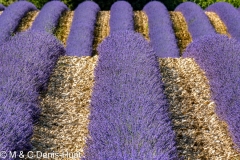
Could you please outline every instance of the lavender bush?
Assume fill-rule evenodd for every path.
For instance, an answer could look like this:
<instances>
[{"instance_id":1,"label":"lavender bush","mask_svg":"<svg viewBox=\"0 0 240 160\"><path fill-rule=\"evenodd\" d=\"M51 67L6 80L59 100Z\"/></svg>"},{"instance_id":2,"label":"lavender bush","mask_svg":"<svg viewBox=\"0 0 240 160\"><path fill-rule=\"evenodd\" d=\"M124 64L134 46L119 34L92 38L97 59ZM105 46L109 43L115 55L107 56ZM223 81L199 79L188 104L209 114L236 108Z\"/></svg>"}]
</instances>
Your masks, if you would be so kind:
<instances>
[{"instance_id":1,"label":"lavender bush","mask_svg":"<svg viewBox=\"0 0 240 160\"><path fill-rule=\"evenodd\" d=\"M143 9L146 13L148 17L149 31L150 40L154 50L156 53L157 57L165 58L168 57L179 57L179 50L177 44L176 38L172 27L172 22L169 15L167 8L161 3L157 1L152 1L154 2L149 2Z\"/></svg>"},{"instance_id":2,"label":"lavender bush","mask_svg":"<svg viewBox=\"0 0 240 160\"><path fill-rule=\"evenodd\" d=\"M134 28L133 11L133 9L129 3L125 1L117 1L111 6L110 15L110 33L115 32L113 31L128 30L132 30L133 32Z\"/></svg>"},{"instance_id":3,"label":"lavender bush","mask_svg":"<svg viewBox=\"0 0 240 160\"><path fill-rule=\"evenodd\" d=\"M239 96L240 98L240 53L240 43L234 39L230 39L226 36L220 35L212 35L210 36L205 36L194 42L190 44L183 55L183 57L187 57L194 58L195 60L205 72L210 84L212 94L212 98L216 104L216 111L220 118L228 123L228 128L231 134L233 140L240 150L240 106L239 108L240 101Z\"/></svg>"},{"instance_id":4,"label":"lavender bush","mask_svg":"<svg viewBox=\"0 0 240 160\"><path fill-rule=\"evenodd\" d=\"M201 7L196 4L192 2L185 2L176 7L175 11L178 11L182 13L183 14L188 26L188 29L191 34L193 40L195 40L200 37L206 35L214 34L216 33L208 18L204 12L201 8Z\"/></svg>"},{"instance_id":5,"label":"lavender bush","mask_svg":"<svg viewBox=\"0 0 240 160\"><path fill-rule=\"evenodd\" d=\"M67 6L62 2L56 1L52 1L47 3L46 3L41 10L41 11L37 17L36 18L32 25L31 29L35 30L46 31L50 33L54 33L56 26L57 28L58 22L58 21L64 11L68 10Z\"/></svg>"},{"instance_id":6,"label":"lavender bush","mask_svg":"<svg viewBox=\"0 0 240 160\"><path fill-rule=\"evenodd\" d=\"M85 152L86 156L82 159L95 160L117 159L126 160L147 159L155 160L159 159L164 160L177 159L177 152L175 144L175 134L172 128L171 121L169 117L167 100L163 92L163 85L160 74L158 61L152 49L145 39L138 33L131 31L117 31L109 36L98 48L99 54L99 59L98 64L95 70L95 83L92 95L90 109L91 111L89 129L90 135Z\"/></svg>"},{"instance_id":7,"label":"lavender bush","mask_svg":"<svg viewBox=\"0 0 240 160\"><path fill-rule=\"evenodd\" d=\"M9 38L13 34L22 18L28 13L26 12L32 11L37 9L32 3L24 1L18 1L20 2L16 2L7 7L1 15L0 18L0 44L1 44Z\"/></svg>"},{"instance_id":8,"label":"lavender bush","mask_svg":"<svg viewBox=\"0 0 240 160\"><path fill-rule=\"evenodd\" d=\"M208 11L215 12L221 19L227 27L228 31L232 37L236 38L236 39L240 40L240 34L239 30L240 26L240 16L239 11L230 4L225 2L220 2L210 5L207 9L206 7L206 11Z\"/></svg>"},{"instance_id":9,"label":"lavender bush","mask_svg":"<svg viewBox=\"0 0 240 160\"><path fill-rule=\"evenodd\" d=\"M31 148L30 140L33 133L33 123L36 122L38 115L39 117L40 110L38 106L39 102L38 103L39 92L46 89L48 80L57 60L59 56L65 54L64 48L55 37L44 32L34 31L29 31L18 34L0 46L0 123L0 151L25 151Z\"/></svg>"},{"instance_id":10,"label":"lavender bush","mask_svg":"<svg viewBox=\"0 0 240 160\"><path fill-rule=\"evenodd\" d=\"M80 4L79 4L74 13L74 15L72 24L69 36L67 42L67 48L66 46L67 55L74 56L91 56L92 54L92 47L94 36L94 29L98 11L100 11L100 9L98 5L94 2L90 1L86 1Z\"/></svg>"},{"instance_id":11,"label":"lavender bush","mask_svg":"<svg viewBox=\"0 0 240 160\"><path fill-rule=\"evenodd\" d=\"M0 11L3 11L5 8L5 6L1 4L0 5Z\"/></svg>"}]
</instances>

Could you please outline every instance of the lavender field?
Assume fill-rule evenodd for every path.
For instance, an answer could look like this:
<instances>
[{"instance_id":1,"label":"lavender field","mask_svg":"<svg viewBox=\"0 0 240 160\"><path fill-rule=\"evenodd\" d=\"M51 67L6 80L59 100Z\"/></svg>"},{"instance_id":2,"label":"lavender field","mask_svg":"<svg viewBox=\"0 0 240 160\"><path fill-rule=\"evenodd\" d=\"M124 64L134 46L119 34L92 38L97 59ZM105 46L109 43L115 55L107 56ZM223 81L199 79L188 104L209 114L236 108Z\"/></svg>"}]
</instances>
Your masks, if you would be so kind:
<instances>
[{"instance_id":1,"label":"lavender field","mask_svg":"<svg viewBox=\"0 0 240 160\"><path fill-rule=\"evenodd\" d=\"M225 2L218 2L209 6L204 10L198 5L192 2L185 2L177 6L174 11L168 11L162 2L152 1L146 4L142 10L135 11L127 1L118 1L114 3L109 11L104 11L93 1L81 2L73 12L62 1L51 1L46 3L40 11L32 3L25 1L17 1L6 7L0 4L0 159L12 160L17 159L71 159L96 160L240 160L240 14L240 10ZM45 153L46 157L39 153Z\"/></svg>"}]
</instances>

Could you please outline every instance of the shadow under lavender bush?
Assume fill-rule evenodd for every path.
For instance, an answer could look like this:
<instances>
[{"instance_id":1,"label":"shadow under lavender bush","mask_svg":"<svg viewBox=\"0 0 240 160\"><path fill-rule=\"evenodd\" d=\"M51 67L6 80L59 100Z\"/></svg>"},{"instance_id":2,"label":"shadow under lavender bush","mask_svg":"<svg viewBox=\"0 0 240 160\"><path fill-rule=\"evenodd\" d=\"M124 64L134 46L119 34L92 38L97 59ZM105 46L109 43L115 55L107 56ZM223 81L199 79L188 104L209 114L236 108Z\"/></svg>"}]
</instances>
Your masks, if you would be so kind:
<instances>
[{"instance_id":1,"label":"shadow under lavender bush","mask_svg":"<svg viewBox=\"0 0 240 160\"><path fill-rule=\"evenodd\" d=\"M0 5L0 11L3 11L5 8L5 6L1 4Z\"/></svg>"}]
</instances>

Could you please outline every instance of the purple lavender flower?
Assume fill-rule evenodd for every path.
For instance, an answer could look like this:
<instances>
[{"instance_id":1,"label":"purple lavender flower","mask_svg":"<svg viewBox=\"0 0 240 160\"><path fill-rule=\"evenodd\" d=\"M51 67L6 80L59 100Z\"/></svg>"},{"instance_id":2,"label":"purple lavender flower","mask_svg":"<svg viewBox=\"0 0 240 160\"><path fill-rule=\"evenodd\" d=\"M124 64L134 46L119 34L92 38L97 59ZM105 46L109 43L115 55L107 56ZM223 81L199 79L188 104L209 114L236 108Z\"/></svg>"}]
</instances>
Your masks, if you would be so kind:
<instances>
[{"instance_id":1,"label":"purple lavender flower","mask_svg":"<svg viewBox=\"0 0 240 160\"><path fill-rule=\"evenodd\" d=\"M29 2L22 1L20 2L16 2L7 7L4 11L0 17L0 44L1 44L9 38L13 34L22 18L30 11L37 10L37 9L33 4Z\"/></svg>"},{"instance_id":2,"label":"purple lavender flower","mask_svg":"<svg viewBox=\"0 0 240 160\"><path fill-rule=\"evenodd\" d=\"M182 13L183 14L188 26L188 29L191 34L193 40L195 40L200 37L206 35L214 34L216 33L208 18L200 6L192 2L185 2L183 3L182 3L176 7L175 11L178 11Z\"/></svg>"},{"instance_id":3,"label":"purple lavender flower","mask_svg":"<svg viewBox=\"0 0 240 160\"><path fill-rule=\"evenodd\" d=\"M33 123L36 122L40 112L38 97L40 92L46 88L48 80L59 56L65 53L64 47L60 43L55 37L44 32L34 31L29 31L17 34L8 41L3 43L0 47L0 112L0 151L18 151L28 151L31 147L30 140L33 133Z\"/></svg>"},{"instance_id":4,"label":"purple lavender flower","mask_svg":"<svg viewBox=\"0 0 240 160\"><path fill-rule=\"evenodd\" d=\"M240 103L240 56L240 43L235 39L230 39L226 36L220 35L213 35L209 36L205 36L195 41L188 46L182 57L194 58L198 64L205 72L210 84L212 94L212 98L216 104L216 111L219 117L223 120L228 124L228 128L231 134L233 140L238 148L240 149L240 109L239 105Z\"/></svg>"},{"instance_id":5,"label":"purple lavender flower","mask_svg":"<svg viewBox=\"0 0 240 160\"><path fill-rule=\"evenodd\" d=\"M79 4L74 13L74 15L72 24L69 36L67 42L67 48L66 46L67 55L74 56L91 56L92 54L92 47L94 36L94 29L98 11L100 11L100 9L98 5L94 2L90 1L86 1L80 4Z\"/></svg>"},{"instance_id":6,"label":"purple lavender flower","mask_svg":"<svg viewBox=\"0 0 240 160\"><path fill-rule=\"evenodd\" d=\"M152 1L154 2L149 2L143 9L146 13L148 17L149 30L150 42L152 44L153 48L156 53L157 57L165 58L168 57L179 57L179 50L177 44L176 38L172 27L172 23L167 9L163 4L157 1Z\"/></svg>"},{"instance_id":7,"label":"purple lavender flower","mask_svg":"<svg viewBox=\"0 0 240 160\"><path fill-rule=\"evenodd\" d=\"M0 46L1 51L0 60L2 65L7 66L2 69L4 73L2 78L6 77L10 77L13 73L20 74L18 73L30 74L34 75L34 81L42 82L40 84L45 84L59 56L63 54L64 50L62 46L60 46L60 42L53 36L48 34L41 31L33 31L29 31L22 34L18 34L10 39L11 41ZM39 90L40 92L41 88L46 88L46 86L39 85L35 87ZM24 64L18 64L22 62ZM6 53L7 55L2 54Z\"/></svg>"},{"instance_id":8,"label":"purple lavender flower","mask_svg":"<svg viewBox=\"0 0 240 160\"><path fill-rule=\"evenodd\" d=\"M227 27L228 31L232 37L236 38L236 39L240 40L240 34L239 30L240 26L240 15L237 9L232 6L231 4L224 2L219 2L211 5L207 8L206 7L206 11L208 11L215 12L221 19Z\"/></svg>"},{"instance_id":9,"label":"purple lavender flower","mask_svg":"<svg viewBox=\"0 0 240 160\"><path fill-rule=\"evenodd\" d=\"M169 116L167 100L163 92L163 85L160 74L158 61L152 49L145 39L140 34L133 31L117 31L112 34L102 42L98 48L99 56L98 64L95 70L95 84L93 90L90 107L91 111L89 128L90 136L88 140L84 159L89 160L99 160L114 159L131 160L144 159L155 160L159 159L163 160L178 159L175 143L175 136Z\"/></svg>"},{"instance_id":10,"label":"purple lavender flower","mask_svg":"<svg viewBox=\"0 0 240 160\"><path fill-rule=\"evenodd\" d=\"M134 28L133 13L133 9L129 3L125 1L117 1L111 6L110 15L110 33L115 32L113 31L128 30L132 30L133 32Z\"/></svg>"},{"instance_id":11,"label":"purple lavender flower","mask_svg":"<svg viewBox=\"0 0 240 160\"><path fill-rule=\"evenodd\" d=\"M58 22L60 17L64 11L68 10L67 6L62 2L56 1L52 1L47 3L46 3L41 10L41 11L37 17L36 18L32 25L31 29L35 30L46 31L50 33L54 33L56 26L57 28Z\"/></svg>"},{"instance_id":12,"label":"purple lavender flower","mask_svg":"<svg viewBox=\"0 0 240 160\"><path fill-rule=\"evenodd\" d=\"M0 11L1 11L5 10L5 6L1 4L0 5Z\"/></svg>"}]
</instances>

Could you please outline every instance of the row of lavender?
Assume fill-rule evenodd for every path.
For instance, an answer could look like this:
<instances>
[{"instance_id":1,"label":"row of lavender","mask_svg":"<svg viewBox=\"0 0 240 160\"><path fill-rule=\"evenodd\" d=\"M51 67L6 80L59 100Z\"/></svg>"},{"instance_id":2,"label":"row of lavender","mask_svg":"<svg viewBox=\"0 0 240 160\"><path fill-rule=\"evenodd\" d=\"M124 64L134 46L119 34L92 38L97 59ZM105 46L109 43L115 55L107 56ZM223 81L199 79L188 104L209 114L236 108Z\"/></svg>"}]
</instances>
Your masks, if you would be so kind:
<instances>
[{"instance_id":1,"label":"row of lavender","mask_svg":"<svg viewBox=\"0 0 240 160\"><path fill-rule=\"evenodd\" d=\"M177 57L171 46L163 45L167 43L162 40L162 48L155 45L152 39L159 40L157 32L167 32L166 36L170 37L174 41L173 31L165 28L171 28L169 22L165 20L166 26L157 24L158 15L169 15L166 11L162 13L157 8L165 7L158 2L153 2L146 5L144 9L148 15L149 19L150 35L152 45L154 49L150 49L147 43L142 39L133 33L132 17L125 13L131 14L132 9L127 2L118 2L113 5L111 9L111 17L110 22L111 34L101 45L98 49L99 53L99 62L95 74L96 80L92 96L90 123L89 128L91 137L88 141L85 159L145 159L178 159L175 143L174 134L168 114L168 104L164 101L164 97L162 90L160 89L162 85L155 82L159 78L153 68L149 69L149 64L153 65L155 62L145 57L149 52L154 50L157 57L163 57L168 53L174 53L169 57ZM192 13L185 19L189 25L190 31L193 35L194 42L189 46L184 54L185 58L194 58L201 68L205 71L210 83L212 94L212 98L216 104L216 111L220 118L226 122L232 138L236 145L236 149L240 149L240 143L239 128L240 114L239 101L240 89L238 85L240 81L239 75L240 69L239 60L240 45L238 41L217 34L204 13L200 7L193 3L184 3L176 8L176 11L180 11L185 15ZM225 3L219 3L209 7L208 10L219 5L228 5ZM163 95L158 101L158 103L154 103L156 95ZM123 20L118 23L114 18ZM165 53L156 49L165 49ZM159 86L153 89L153 83ZM146 74L150 74L146 80ZM156 119L157 115L162 118ZM158 26L162 30L157 30ZM155 131L151 130L155 127ZM169 135L167 139L166 135Z\"/></svg>"},{"instance_id":2,"label":"row of lavender","mask_svg":"<svg viewBox=\"0 0 240 160\"><path fill-rule=\"evenodd\" d=\"M143 10L145 11L148 17L149 25L149 34L151 41L151 43L157 56L161 58L170 57L179 57L179 50L177 46L177 41L175 37L170 18L169 14L166 7L162 3L155 1L156 2L151 2L146 5ZM195 40L205 35L216 34L216 33L208 18L202 9L196 4L192 2L185 2L178 6L174 11L180 11L184 16L188 25L189 32L191 33L193 40ZM132 8L129 3L114 3L111 8L111 17L110 21L110 28L111 32L118 30L134 30L133 21L133 12ZM212 5L207 8L206 11L212 11L217 13L226 25L231 36L238 39L239 37L237 30L240 26L240 15L237 10L233 6L228 3L223 2L219 2ZM69 44L82 44L83 41L87 41L86 46L82 45L82 48L74 49L76 47L69 47L73 52L80 49L84 51L84 50L88 50L88 54L83 55L91 55L91 48L93 40L92 34L88 40L81 39L77 38L71 38L75 36L70 33L71 37L68 41ZM94 25L95 17L97 12L95 9L95 12L91 14L93 20L87 23ZM76 27L72 27L70 32L76 32ZM93 28L91 28L91 32L81 32L83 33L93 33ZM228 14L224 14L226 11ZM234 16L234 19L230 18ZM111 25L112 24L117 24L115 25ZM121 14L118 13L121 12Z\"/></svg>"},{"instance_id":3,"label":"row of lavender","mask_svg":"<svg viewBox=\"0 0 240 160\"><path fill-rule=\"evenodd\" d=\"M94 25L96 18L97 13L100 9L95 3L91 2L86 2L79 5L75 13L69 37L67 43L67 54L77 56L90 56L92 53L93 34L94 30ZM149 25L153 26L153 30L150 30L150 34L153 40L152 41L159 57L169 56L173 56L177 57L179 55L176 44L176 40L174 36L173 31L171 27L171 23L165 7L163 10L163 16L166 22L167 22L165 26L162 26L159 17L158 20L158 25L156 26L154 22L155 21L154 17L150 16L150 20L154 21ZM25 14L30 11L36 9L31 3L25 2L17 2L8 7L0 18L0 20L6 23L1 23L0 28L2 28L2 33L0 37L1 42L5 41L16 29L20 21ZM31 29L44 30L53 33L57 25L59 18L63 12L67 10L67 7L63 3L59 2L49 2L44 6L39 15L34 22ZM111 28L111 32L117 30L120 28L128 30L134 30L133 19L133 12L132 8L129 3L125 3L122 7L120 3L119 3L112 6L111 11L111 16L110 23L120 23L115 28ZM171 45L176 47L171 52L167 52L167 49L160 49L166 47L162 44L169 44L166 48L171 49ZM162 34L157 34L157 40L155 37L155 32L159 30L160 32ZM117 10L121 10L122 15L118 15ZM165 43L166 39L168 39L170 43ZM158 41L161 40L161 43L153 43ZM172 53L175 55L168 55L168 53ZM154 5L154 3L149 5L150 7ZM22 8L22 10L18 10L18 8ZM11 19L10 23L7 19ZM154 28L159 29L154 31ZM162 29L167 31L162 31ZM155 7L157 9L159 8Z\"/></svg>"},{"instance_id":4,"label":"row of lavender","mask_svg":"<svg viewBox=\"0 0 240 160\"><path fill-rule=\"evenodd\" d=\"M56 38L52 35L58 24L58 21L63 12L69 9L61 2L50 2L45 5L34 22L30 30L19 34L15 32L19 22L26 13L37 9L30 2L16 2L7 8L0 18L1 24L0 46L1 60L0 73L1 71L0 96L1 110L0 117L1 121L0 128L0 151L17 151L18 155L22 151L26 151L31 150L31 139L33 132L33 126L35 122L37 122L40 111L39 104L39 93L45 90L47 86L47 82L52 71L59 56L65 54L64 48ZM69 39L71 41L69 45L75 49L73 54L77 53L77 56L87 55L91 55L91 42L93 39L94 24L96 19L96 14L99 10L99 8L94 2L85 2L80 5L76 11L75 17L76 20L72 26L74 31L79 31L74 28L78 28L80 23L80 28L85 28L86 34L79 38L74 34L77 32L73 32ZM89 11L90 7L90 12L84 16L85 11ZM7 157L7 159L16 159L12 157ZM83 45L78 45L80 41ZM83 47L87 48L83 52ZM83 21L86 23L81 23Z\"/></svg>"},{"instance_id":5,"label":"row of lavender","mask_svg":"<svg viewBox=\"0 0 240 160\"><path fill-rule=\"evenodd\" d=\"M157 57L148 43L141 35L132 31L113 31L110 35L98 48L99 56L98 64L95 70L95 82L92 95L90 109L91 111L89 129L91 139L88 139L87 146L84 159L133 159L177 159L177 153L175 137L168 111L169 107L165 96L163 93L163 84L161 78Z\"/></svg>"},{"instance_id":6,"label":"row of lavender","mask_svg":"<svg viewBox=\"0 0 240 160\"><path fill-rule=\"evenodd\" d=\"M133 17L129 16L132 12L131 6L126 2L117 2L112 6L110 23L111 31L110 37L103 43L99 49L100 54L98 67L96 70L96 83L94 89L91 107L92 113L91 112L90 134L92 138L88 143L88 148L86 151L86 159L99 155L99 159L119 158L124 159L128 158L137 159L140 157L145 157L149 159L173 159L177 157L174 136L167 110L168 107L162 91L162 85L159 80L160 78L158 66L152 50L140 35L133 33ZM1 143L3 149L14 150L23 150L28 149L29 143L29 138L32 132L31 127L35 118L37 114L32 108L36 109L37 102L36 98L38 93L43 88L34 84L45 84L46 80L49 75L45 76L45 82L35 77L48 72L44 70L50 64L45 64L34 54L44 55L52 51L51 44L56 41L48 37L44 38L33 35L36 30L44 30L52 33L62 12L68 9L60 2L50 2L55 3L55 6L45 4L46 12L56 16L48 17L51 19L44 18L47 14L41 13L32 28L33 32L29 32L30 36L26 34L25 39L20 36L13 37L13 41L3 42L10 37L14 30L13 28L3 28L4 33L2 37L1 54L10 56L17 55L21 55L21 61L17 63L15 57L10 64L16 68L22 63L26 68L25 76L20 70L10 72L6 72L7 67L1 66L2 75L6 74L10 77L9 84L2 80L2 91L7 94L2 94L1 103L5 108L9 108L8 103L18 105L18 100L23 99L19 93L34 94L32 102L24 101L24 106L29 112L24 111L19 114L20 119L26 116L29 123L19 120L19 123L30 125L30 131L24 128L15 130L18 126L12 121L11 126L14 130L6 130L12 128L6 128L1 135L5 136L7 132L11 133L7 139ZM239 119L239 88L234 87L239 83L239 58L237 54L239 51L238 42L216 35L214 29L207 34L213 34L213 37L197 40L187 49L185 57L194 57L199 64L205 71L209 79L212 90L212 94L217 106L217 111L221 118L228 123L229 129L236 144L239 146L239 124L237 123ZM90 19L83 19L86 24L85 36L86 42L76 37L68 40L74 41L77 45L73 45L71 49L76 47L77 52L71 54L80 56L85 55L91 55L91 46L93 35L93 28L91 24L94 24L97 11L99 10L98 6L92 2L85 2L79 6L79 12L86 7L82 7L81 5L92 6L89 15ZM158 7L164 7L158 2L151 2L144 8L149 17L150 35L157 36L155 26L163 27L160 32L169 32L169 36L174 34L169 23L166 19L166 26L159 26L158 22L154 21L156 17L155 12L150 12ZM156 56L160 57L166 53L174 52L173 57L176 55L176 50L169 47L165 47L165 51L157 51L158 46L154 46L153 39L159 40L159 37L153 38L150 36ZM11 7L18 13L16 8L23 4L23 10L35 10L34 6L27 2L19 2ZM189 2L181 5L177 8L184 13L193 3ZM2 114L3 127L6 126L6 118L9 114L7 110L3 110ZM204 31L195 29L191 30L189 25L190 32L195 32L198 39ZM22 80L23 76L27 78L36 80L32 83L24 84ZM76 21L72 27L71 32L83 25ZM188 23L204 23L190 18L186 18ZM40 71L31 66L37 61L36 65L40 65L43 69ZM8 64L8 58L1 55L3 64ZM16 117L14 113L19 112L16 106L10 115ZM25 62L26 57L32 54L36 50L31 58L29 62ZM196 14L195 11L186 11L193 14L195 17L202 14ZM29 42L29 45L21 46L25 41ZM14 88L13 84L17 84L21 89ZM166 15L167 14L164 10L158 14ZM15 135L19 135L16 139L17 143L13 140ZM35 48L31 48L31 43L36 44ZM19 47L24 53L18 54ZM26 70L28 68L33 68L34 72ZM10 14L8 10L3 17ZM206 23L204 28L211 26ZM168 149L162 144L168 144ZM138 106L138 108L133 107L127 108L129 106ZM53 11L56 7L59 12ZM196 24L192 27L199 28ZM166 134L171 135L166 139ZM123 19L118 22L115 19ZM128 30L128 32L116 32ZM37 42L39 38L44 40ZM41 72L35 76L35 72ZM22 144L18 148L16 144ZM146 70L141 69L144 65ZM159 129L154 131L153 127ZM162 44L162 49L166 45ZM81 51L86 49L86 53ZM102 96L103 92L107 96ZM129 92L129 96L124 95ZM45 46L47 49L42 51ZM173 47L175 42L173 38ZM49 49L46 43L50 45ZM151 113L149 116L145 113ZM204 11L195 9L200 12ZM19 20L19 16L15 19ZM72 32L72 36L76 35ZM7 54L11 52L15 54ZM53 64L55 60L50 62ZM9 95L13 97L5 97ZM162 129L163 126L167 127Z\"/></svg>"},{"instance_id":7,"label":"row of lavender","mask_svg":"<svg viewBox=\"0 0 240 160\"><path fill-rule=\"evenodd\" d=\"M59 56L65 54L64 48L55 37L44 32L36 31L30 31L18 34L11 38L9 38L7 42L3 42L0 46L0 107L1 105L0 114L0 150L8 152L11 151L17 151L18 155L20 151L27 151L31 149L31 145L30 141L33 133L33 125L37 120L40 112L39 103L39 92L44 91L47 87L47 82L52 71ZM16 159L13 157L8 157L5 159Z\"/></svg>"},{"instance_id":8,"label":"row of lavender","mask_svg":"<svg viewBox=\"0 0 240 160\"><path fill-rule=\"evenodd\" d=\"M149 21L150 35L151 42L154 49L158 57L179 57L179 51L177 47L176 40L168 12L166 8L162 3L156 1L150 3L145 6L143 10L147 13ZM213 27L210 23L207 17L204 12L197 4L190 2L185 2L178 6L175 10L182 12L187 22L189 30L194 40L202 36L216 33ZM212 11L217 13L226 25L231 36L238 39L240 35L239 34L237 28L240 28L240 15L236 9L228 3L222 2L220 3L216 3L208 7L205 11ZM132 8L129 3L125 3L125 6L120 6L120 3L116 4L111 7L111 17L110 23L119 23L116 28L111 28L111 31L116 30L119 28L123 28L127 30L133 30L133 13ZM88 22L88 23L93 25L95 20L96 10L92 16L93 20ZM92 46L92 36L88 41L88 46ZM122 10L120 15L116 15L117 9ZM73 32L76 27L72 27L71 32ZM69 43L74 43L74 41L69 40ZM82 47L81 50L85 50L85 47ZM77 42L85 41L81 39ZM91 33L93 32L93 28L91 28ZM90 52L90 47L88 47L88 51Z\"/></svg>"},{"instance_id":9,"label":"row of lavender","mask_svg":"<svg viewBox=\"0 0 240 160\"><path fill-rule=\"evenodd\" d=\"M177 46L177 41L174 34L170 17L166 8L162 3L155 1L147 4L143 9L147 14L149 22L149 33L152 45L158 57L179 57L179 50ZM94 35L94 26L96 19L97 13L100 9L96 3L88 1L80 4L75 12L73 22L67 42L67 54L77 56L88 56L92 55L92 46ZM189 32L191 33L193 40L205 35L216 34L214 29L204 12L198 5L192 2L186 2L179 5L175 10L182 12L188 25ZM9 6L0 17L1 24L0 25L1 32L0 37L0 42L2 42L12 35L16 29L20 21L26 13L32 10L36 10L35 6L27 2L18 2ZM57 1L53 1L46 4L42 9L39 15L33 23L32 29L44 30L53 33L58 24L58 21L62 13L69 9L61 2ZM226 25L231 36L239 40L240 36L237 29L240 27L240 15L237 10L230 4L224 2L220 2L212 5L207 8L206 11L212 11L217 13ZM110 23L119 23L116 28L111 28L111 31L120 29L120 25L125 25L123 29L133 30L133 13L132 8L128 2L122 8L118 2L118 8L114 3L111 9L111 16ZM122 10L121 15L114 15L117 13L116 9ZM126 24L122 23L128 21ZM116 16L119 18L116 20Z\"/></svg>"},{"instance_id":10,"label":"row of lavender","mask_svg":"<svg viewBox=\"0 0 240 160\"><path fill-rule=\"evenodd\" d=\"M27 12L32 11L37 9L33 4L26 2L18 2L16 3L15 3L6 8L0 17L0 44L1 44L9 38L13 34L17 27L20 21L24 15L26 15Z\"/></svg>"},{"instance_id":11,"label":"row of lavender","mask_svg":"<svg viewBox=\"0 0 240 160\"><path fill-rule=\"evenodd\" d=\"M95 82L92 95L90 107L91 112L90 116L89 133L90 134L85 151L85 156L83 159L159 159L178 159L175 137L168 110L168 104L165 96L163 93L163 84L161 80L157 58L153 50L145 39L141 35L134 32L133 19L133 8L126 2L122 1L113 4L111 8L110 29L110 35L98 48L99 55L98 64L95 70Z\"/></svg>"},{"instance_id":12,"label":"row of lavender","mask_svg":"<svg viewBox=\"0 0 240 160\"><path fill-rule=\"evenodd\" d=\"M51 73L59 57L60 56L65 54L65 49L60 43L52 34L58 23L58 20L63 11L67 10L67 8L62 2L55 2L47 3L42 10L42 11L36 19L32 27L29 31L17 34L12 37L12 35L16 29L21 18L29 11L36 10L35 6L28 2L17 2L7 7L0 18L0 26L1 30L0 39L0 73L0 107L1 105L0 117L1 121L0 126L0 150L8 152L11 151L16 151L18 155L22 151L28 151L32 149L31 140L33 133L33 128L36 121L37 123L40 112L39 103L39 93L46 90L48 81ZM16 159L16 157L6 157L6 159Z\"/></svg>"},{"instance_id":13,"label":"row of lavender","mask_svg":"<svg viewBox=\"0 0 240 160\"><path fill-rule=\"evenodd\" d=\"M0 115L1 122L0 127L0 151L15 151L19 154L20 151L26 151L31 150L31 139L33 132L33 125L37 120L40 112L38 94L45 89L51 72L59 56L65 54L64 48L56 38L52 34L58 24L58 20L64 11L68 9L62 2L49 2L43 7L39 15L34 22L30 30L21 34L18 34L12 37L21 19L27 12L36 10L35 6L28 2L16 2L8 7L0 17L1 24L0 25L1 30L0 39L1 66L0 67L1 76L0 87L0 103L2 107ZM92 2L87 2L80 5L79 11L80 11L79 15L75 14L77 19L82 15L81 10L84 8L88 9L87 5L97 5ZM85 27L89 27L92 29L82 38L89 39L87 36L94 30L94 23L93 23ZM89 20L94 22L96 20L86 17L86 22L89 23ZM7 157L7 159L13 159L15 158ZM81 53L81 48L77 51ZM82 44L86 44L83 40ZM91 52L89 48L87 52ZM76 45L74 47L76 50Z\"/></svg>"},{"instance_id":14,"label":"row of lavender","mask_svg":"<svg viewBox=\"0 0 240 160\"><path fill-rule=\"evenodd\" d=\"M88 2L81 3L75 11L74 18L69 37L67 43L67 55L76 56L90 56L92 53L92 46L94 35L94 26L96 19L97 13L100 9L96 3L88 1ZM19 23L21 19L25 16L27 12L37 10L35 6L28 2L23 1L14 3L5 9L3 13L0 17L0 44L5 41L14 34ZM58 1L52 1L45 4L40 13L35 20L30 30L46 31L53 34L58 24L60 18L63 13L68 10L67 6L63 3Z\"/></svg>"},{"instance_id":15,"label":"row of lavender","mask_svg":"<svg viewBox=\"0 0 240 160\"><path fill-rule=\"evenodd\" d=\"M240 109L239 105L240 103L239 99L240 91L239 85L240 79L239 75L240 71L240 58L239 54L240 50L240 45L238 40L240 39L240 35L237 28L240 28L240 16L239 11L229 4L224 2L215 3L207 8L206 11L216 12L227 27L229 33L233 39L229 39L228 37L219 35L215 32L207 17L199 6L195 4L190 2L186 2L179 5L174 11L180 11L184 16L188 25L189 32L190 32L194 41L187 47L186 51L183 55L183 57L187 57L194 58L198 64L205 72L210 84L211 90L211 96L216 104L216 112L220 118L228 124L228 129L237 149L240 150L240 131L239 127L240 117Z\"/></svg>"},{"instance_id":16,"label":"row of lavender","mask_svg":"<svg viewBox=\"0 0 240 160\"><path fill-rule=\"evenodd\" d=\"M3 13L0 17L0 34L0 44L1 44L9 39L15 32L21 20L26 14L28 12L33 11L38 9L31 3L25 1L21 1L19 2L14 3L5 9ZM58 20L63 12L67 9L66 5L60 2L55 1L47 3L44 7L43 7L41 12L40 13L37 17L32 26L31 30L46 31L52 33L54 32L54 28L58 25Z\"/></svg>"},{"instance_id":17,"label":"row of lavender","mask_svg":"<svg viewBox=\"0 0 240 160\"><path fill-rule=\"evenodd\" d=\"M199 6L194 3L190 2L186 2L181 4L175 9L175 11L179 11L183 14L186 21L188 25L189 32L191 33L193 40L205 35L216 34L213 28L204 12ZM238 32L238 28L240 28L240 16L239 11L230 4L225 2L220 2L212 4L208 7L205 11L215 12L217 14L227 27L228 32L230 33L231 37L235 38L239 40L240 38L240 33Z\"/></svg>"},{"instance_id":18,"label":"row of lavender","mask_svg":"<svg viewBox=\"0 0 240 160\"><path fill-rule=\"evenodd\" d=\"M204 36L198 39L188 46L183 56L185 58L194 58L197 63L204 71L209 82L211 89L211 97L216 105L216 112L220 119L226 122L231 136L237 150L240 151L240 105L240 89L239 85L240 81L240 43L235 39L230 39L226 36L218 35L207 35L209 36Z\"/></svg>"}]
</instances>

